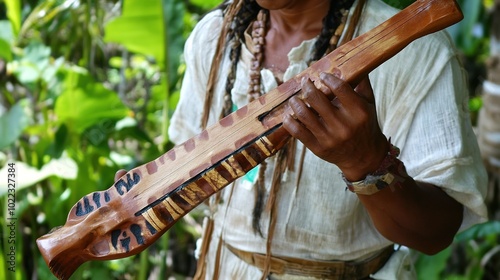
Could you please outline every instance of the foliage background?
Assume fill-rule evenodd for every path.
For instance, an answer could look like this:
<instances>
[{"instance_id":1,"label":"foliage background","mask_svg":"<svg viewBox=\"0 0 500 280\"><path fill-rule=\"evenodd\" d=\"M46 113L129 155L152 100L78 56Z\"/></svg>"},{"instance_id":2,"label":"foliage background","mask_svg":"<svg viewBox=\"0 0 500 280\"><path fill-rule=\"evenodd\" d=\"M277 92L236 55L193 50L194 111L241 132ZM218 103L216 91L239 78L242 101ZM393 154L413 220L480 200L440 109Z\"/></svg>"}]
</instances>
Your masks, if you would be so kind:
<instances>
[{"instance_id":1,"label":"foliage background","mask_svg":"<svg viewBox=\"0 0 500 280\"><path fill-rule=\"evenodd\" d=\"M0 179L5 181L8 163L17 163L16 214L18 220L16 231L16 273L8 271L7 214L7 182L0 182L0 279L54 279L36 248L35 240L53 228L64 224L70 208L83 196L94 191L107 189L113 182L114 173L119 169L129 169L154 159L171 148L167 133L169 119L178 99L180 83L184 69L182 58L183 44L195 24L206 11L218 4L218 0L0 0L0 169ZM193 211L152 246L139 255L119 260L85 263L75 273L72 279L185 279L194 274L194 242L201 234L200 213ZM500 224L493 220L460 234L450 248L433 257L414 254L421 279L499 279L498 256ZM449 30L463 54L464 62L470 74L472 113L482 106L478 89L485 77L484 62L488 55L489 9L493 1L461 0L461 5L465 13L465 20ZM385 0L389 4L401 8L409 4L411 0Z\"/></svg>"}]
</instances>

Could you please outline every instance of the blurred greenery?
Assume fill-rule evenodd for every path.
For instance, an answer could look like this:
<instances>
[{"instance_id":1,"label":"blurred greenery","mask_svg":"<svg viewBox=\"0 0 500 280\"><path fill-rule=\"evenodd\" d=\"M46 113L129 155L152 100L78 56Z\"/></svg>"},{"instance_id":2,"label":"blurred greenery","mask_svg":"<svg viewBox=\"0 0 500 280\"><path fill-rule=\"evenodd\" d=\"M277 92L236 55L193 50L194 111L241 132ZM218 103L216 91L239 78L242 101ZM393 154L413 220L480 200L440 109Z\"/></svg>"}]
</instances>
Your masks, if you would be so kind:
<instances>
[{"instance_id":1,"label":"blurred greenery","mask_svg":"<svg viewBox=\"0 0 500 280\"><path fill-rule=\"evenodd\" d=\"M177 103L181 78L185 67L182 59L183 45L191 30L202 15L221 1L213 0L0 0L0 178L7 178L7 170L15 164L17 172L16 205L14 215L17 219L15 241L16 266L15 273L9 271L8 217L9 199L6 180L0 182L0 279L54 279L36 248L35 240L53 228L64 224L70 209L81 197L95 191L107 189L113 182L114 173L120 169L129 169L154 159L172 147L166 132L171 114ZM75 273L72 279L184 279L194 273L196 263L193 254L195 241L200 235L200 213L194 211L165 234L159 241L139 255L119 260L85 263ZM415 254L417 267L423 279L480 279L498 249L499 224L493 221L459 234L453 246L434 257ZM493 1L460 0L466 16L462 22L449 30L463 55L465 64L470 73L471 90L474 94L484 76L484 62L488 55L489 20L487 10ZM402 8L414 2L410 0L385 0L391 5ZM479 96L472 96L470 105L473 111L478 111L482 104Z\"/></svg>"}]
</instances>

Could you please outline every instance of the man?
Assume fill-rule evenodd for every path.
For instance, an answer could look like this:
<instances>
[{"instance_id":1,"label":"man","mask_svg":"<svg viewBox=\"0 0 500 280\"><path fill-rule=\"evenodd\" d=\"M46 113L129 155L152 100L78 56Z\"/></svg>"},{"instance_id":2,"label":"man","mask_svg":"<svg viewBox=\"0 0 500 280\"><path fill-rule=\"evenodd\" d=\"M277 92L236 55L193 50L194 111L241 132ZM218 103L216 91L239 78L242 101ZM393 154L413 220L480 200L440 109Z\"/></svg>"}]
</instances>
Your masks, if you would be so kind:
<instances>
[{"instance_id":1,"label":"man","mask_svg":"<svg viewBox=\"0 0 500 280\"><path fill-rule=\"evenodd\" d=\"M298 140L223 191L219 200L212 199L200 259L198 277L209 279L312 279L318 278L341 279L372 277L380 279L410 279L415 277L406 254L401 252L392 253L393 244L401 244L429 254L434 254L447 247L458 230L486 219L484 200L486 178L468 116L467 105L468 100L463 70L447 35L441 32L415 42L393 58L379 67L354 88L331 73L322 73L320 90L309 80L303 80L303 96L290 98L285 111L283 125L294 138ZM178 106L172 120L169 132L172 140L179 144L199 133L202 129L294 76L337 46L339 41L347 40L349 30L355 30L358 35L365 33L398 12L379 0L358 1L346 0L235 0L221 6L204 17L194 30L185 47L187 69ZM325 94L335 96L332 102Z\"/></svg>"}]
</instances>

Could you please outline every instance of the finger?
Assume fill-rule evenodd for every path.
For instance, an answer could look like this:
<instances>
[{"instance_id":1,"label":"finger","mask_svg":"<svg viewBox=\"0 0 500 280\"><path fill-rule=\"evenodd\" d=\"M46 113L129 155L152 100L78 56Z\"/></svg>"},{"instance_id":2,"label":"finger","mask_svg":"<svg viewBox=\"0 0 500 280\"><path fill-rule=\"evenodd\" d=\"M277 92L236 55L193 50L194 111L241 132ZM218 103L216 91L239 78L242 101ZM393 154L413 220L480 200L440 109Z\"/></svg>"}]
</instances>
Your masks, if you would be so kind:
<instances>
[{"instance_id":1,"label":"finger","mask_svg":"<svg viewBox=\"0 0 500 280\"><path fill-rule=\"evenodd\" d=\"M127 173L127 171L123 169L118 170L115 174L114 179L114 181L116 181L120 178Z\"/></svg>"},{"instance_id":2,"label":"finger","mask_svg":"<svg viewBox=\"0 0 500 280\"><path fill-rule=\"evenodd\" d=\"M361 96L369 103L371 104L375 104L375 99L372 86L368 76L367 76L355 87L355 91Z\"/></svg>"},{"instance_id":3,"label":"finger","mask_svg":"<svg viewBox=\"0 0 500 280\"><path fill-rule=\"evenodd\" d=\"M318 115L312 106L305 101L301 98L294 96L288 102L289 107L291 111L289 115L293 116L294 119L298 121L311 130L315 130L323 128L323 126Z\"/></svg>"},{"instance_id":4,"label":"finger","mask_svg":"<svg viewBox=\"0 0 500 280\"><path fill-rule=\"evenodd\" d=\"M312 133L301 123L291 114L284 114L283 121L283 126L288 132L291 136L297 139L302 142L305 146L309 147L313 147L318 144L316 139Z\"/></svg>"},{"instance_id":5,"label":"finger","mask_svg":"<svg viewBox=\"0 0 500 280\"><path fill-rule=\"evenodd\" d=\"M309 80L303 85L303 89L302 100L307 104L308 104L322 117L330 116L337 108L335 105L339 105L337 103L333 104L323 90L317 88L317 84L322 84L322 87L327 87L327 86L322 83L314 83ZM331 91L328 87L328 91L331 93Z\"/></svg>"},{"instance_id":6,"label":"finger","mask_svg":"<svg viewBox=\"0 0 500 280\"><path fill-rule=\"evenodd\" d=\"M328 86L333 93L334 93L338 100L340 107L345 106L350 106L352 102L357 102L356 99L357 95L349 83L329 73L324 73L324 72L320 74L320 78L324 84Z\"/></svg>"}]
</instances>

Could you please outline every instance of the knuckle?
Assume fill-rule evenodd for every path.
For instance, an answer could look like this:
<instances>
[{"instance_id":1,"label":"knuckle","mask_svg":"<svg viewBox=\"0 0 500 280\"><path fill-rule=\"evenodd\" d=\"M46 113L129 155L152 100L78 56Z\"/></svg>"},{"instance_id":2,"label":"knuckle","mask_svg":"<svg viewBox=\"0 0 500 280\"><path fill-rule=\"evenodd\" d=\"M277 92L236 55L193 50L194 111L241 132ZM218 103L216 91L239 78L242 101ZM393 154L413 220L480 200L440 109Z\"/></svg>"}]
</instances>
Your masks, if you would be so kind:
<instances>
[{"instance_id":1,"label":"knuckle","mask_svg":"<svg viewBox=\"0 0 500 280\"><path fill-rule=\"evenodd\" d=\"M295 112L296 116L302 119L303 119L307 118L309 111L307 107L305 106L300 106L296 108L295 107Z\"/></svg>"}]
</instances>

